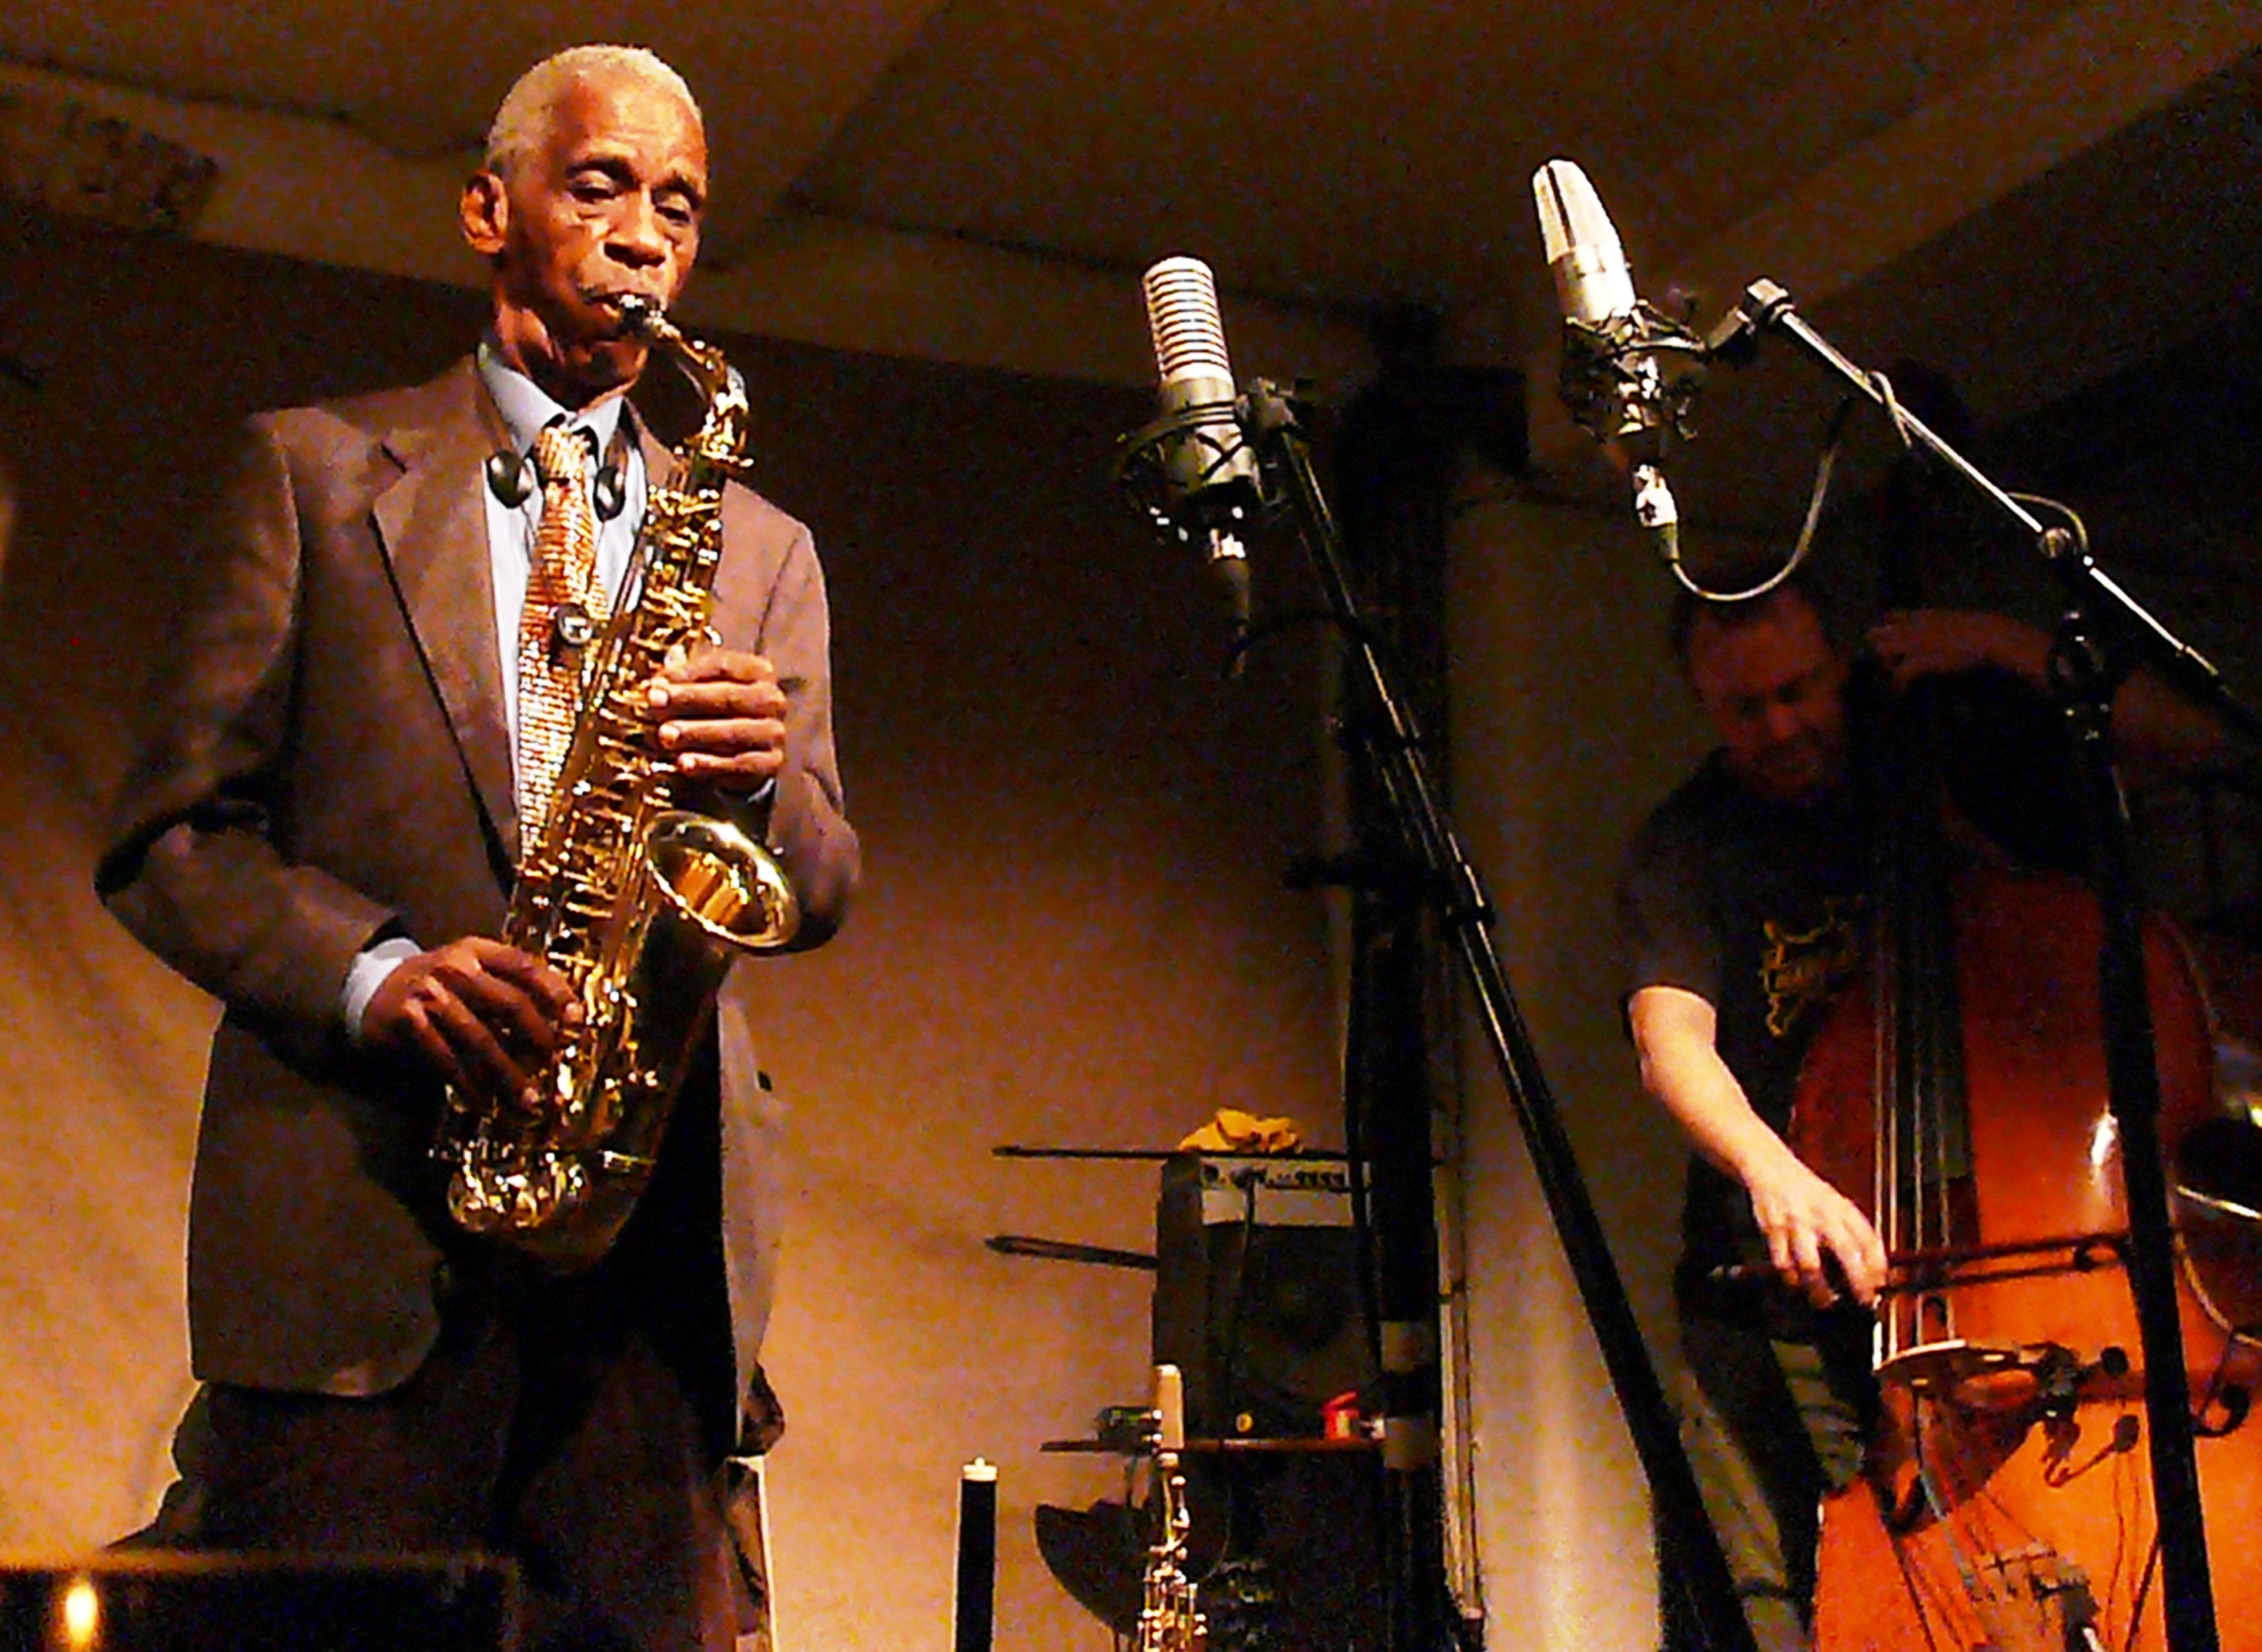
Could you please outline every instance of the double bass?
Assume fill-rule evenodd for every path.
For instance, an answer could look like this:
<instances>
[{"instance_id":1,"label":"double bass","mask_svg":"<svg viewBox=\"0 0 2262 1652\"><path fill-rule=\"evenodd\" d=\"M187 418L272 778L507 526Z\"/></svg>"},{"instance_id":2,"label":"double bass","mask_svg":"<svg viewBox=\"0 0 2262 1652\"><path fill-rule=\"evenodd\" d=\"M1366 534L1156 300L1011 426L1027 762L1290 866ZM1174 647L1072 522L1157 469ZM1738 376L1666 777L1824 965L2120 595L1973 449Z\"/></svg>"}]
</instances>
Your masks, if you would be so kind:
<instances>
[{"instance_id":1,"label":"double bass","mask_svg":"<svg viewBox=\"0 0 2262 1652\"><path fill-rule=\"evenodd\" d=\"M2165 1647L2160 1524L2147 1452L2143 1345L2128 1273L2131 1243L2122 1144L2108 1093L2100 977L2102 910L2086 882L2063 874L2023 870L1960 842L1927 757L1939 739L1920 718L1896 711L1878 783L1884 811L1869 982L1843 992L1804 1065L1789 1135L1794 1151L1867 1210L1886 1244L1891 1273L1877 1305L1872 1346L1881 1406L1857 1479L1824 1504L1814 1623L1817 1652L2158 1652ZM2262 1367L2262 1131L2216 1107L2212 1014L2181 939L2164 919L2145 923L2144 966L2160 1087L2159 1132L2178 1232L2177 1295L2209 1566L2224 1652L2262 1652L2262 1417L2250 1417L2250 1394Z\"/></svg>"}]
</instances>

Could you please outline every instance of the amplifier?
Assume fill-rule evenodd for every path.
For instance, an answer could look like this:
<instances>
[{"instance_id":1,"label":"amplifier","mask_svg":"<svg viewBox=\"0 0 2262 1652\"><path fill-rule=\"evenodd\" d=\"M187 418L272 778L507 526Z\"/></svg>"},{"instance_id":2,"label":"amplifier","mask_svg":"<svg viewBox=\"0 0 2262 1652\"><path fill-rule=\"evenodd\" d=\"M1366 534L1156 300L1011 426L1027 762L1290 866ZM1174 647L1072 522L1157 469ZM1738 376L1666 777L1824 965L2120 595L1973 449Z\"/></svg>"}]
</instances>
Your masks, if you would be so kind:
<instances>
[{"instance_id":1,"label":"amplifier","mask_svg":"<svg viewBox=\"0 0 2262 1652\"><path fill-rule=\"evenodd\" d=\"M1185 1154L1165 1160L1158 1197L1152 1332L1155 1360L1178 1365L1185 1377L1188 1432L1205 1437L1315 1438L1322 1433L1321 1407L1339 1394L1373 1384L1347 1165L1339 1155L1243 1156Z\"/></svg>"}]
</instances>

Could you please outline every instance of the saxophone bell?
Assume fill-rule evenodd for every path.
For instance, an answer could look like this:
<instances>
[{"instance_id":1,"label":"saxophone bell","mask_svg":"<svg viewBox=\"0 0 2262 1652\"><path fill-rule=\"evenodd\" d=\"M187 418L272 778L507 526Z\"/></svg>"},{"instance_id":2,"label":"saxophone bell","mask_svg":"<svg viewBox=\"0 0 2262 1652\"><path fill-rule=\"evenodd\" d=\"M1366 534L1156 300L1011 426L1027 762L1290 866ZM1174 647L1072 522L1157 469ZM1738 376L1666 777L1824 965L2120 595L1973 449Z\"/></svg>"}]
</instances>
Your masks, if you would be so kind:
<instances>
[{"instance_id":1,"label":"saxophone bell","mask_svg":"<svg viewBox=\"0 0 2262 1652\"><path fill-rule=\"evenodd\" d=\"M753 951L776 950L790 943L800 927L798 898L777 859L729 821L688 811L675 810L659 815L648 828L645 853L660 891L682 916L726 948Z\"/></svg>"}]
</instances>

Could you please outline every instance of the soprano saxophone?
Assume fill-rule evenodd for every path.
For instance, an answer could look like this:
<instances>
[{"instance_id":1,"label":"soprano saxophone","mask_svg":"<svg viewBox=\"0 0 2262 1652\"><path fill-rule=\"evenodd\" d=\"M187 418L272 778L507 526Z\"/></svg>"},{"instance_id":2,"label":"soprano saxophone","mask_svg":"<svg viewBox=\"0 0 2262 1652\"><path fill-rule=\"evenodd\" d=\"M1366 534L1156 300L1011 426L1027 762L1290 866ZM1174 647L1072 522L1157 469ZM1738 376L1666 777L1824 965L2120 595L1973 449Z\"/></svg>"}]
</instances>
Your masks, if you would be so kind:
<instances>
[{"instance_id":1,"label":"soprano saxophone","mask_svg":"<svg viewBox=\"0 0 2262 1652\"><path fill-rule=\"evenodd\" d=\"M456 1222L570 1271L594 1264L611 1245L650 1179L678 1087L710 1021L714 994L736 956L786 946L800 924L798 900L774 856L732 823L681 806L675 768L651 747L642 692L673 649L707 636L721 545L724 485L744 473L748 404L743 380L716 350L685 337L652 303L631 297L616 300L624 325L669 357L705 396L704 421L652 490L618 608L584 660L580 717L548 819L529 824L502 938L560 970L582 1008L525 1100L448 1092L436 1154L452 1167L446 1200Z\"/></svg>"},{"instance_id":2,"label":"soprano saxophone","mask_svg":"<svg viewBox=\"0 0 2262 1652\"><path fill-rule=\"evenodd\" d=\"M1179 1367L1166 1364L1155 1367L1156 1404L1149 1416L1154 1476L1157 1491L1159 1531L1149 1552L1135 1641L1136 1652L1205 1652L1207 1626L1198 1605L1197 1585L1185 1571L1191 1522L1179 1461L1185 1445L1183 1382Z\"/></svg>"}]
</instances>

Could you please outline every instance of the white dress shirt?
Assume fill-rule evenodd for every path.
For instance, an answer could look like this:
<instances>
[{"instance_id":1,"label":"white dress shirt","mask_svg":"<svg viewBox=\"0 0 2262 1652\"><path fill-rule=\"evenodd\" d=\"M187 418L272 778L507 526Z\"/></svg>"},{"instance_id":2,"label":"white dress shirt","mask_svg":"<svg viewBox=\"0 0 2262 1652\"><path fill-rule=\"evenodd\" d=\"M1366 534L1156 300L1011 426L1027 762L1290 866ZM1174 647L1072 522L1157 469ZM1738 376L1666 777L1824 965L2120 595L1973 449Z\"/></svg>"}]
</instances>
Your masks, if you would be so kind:
<instances>
[{"instance_id":1,"label":"white dress shirt","mask_svg":"<svg viewBox=\"0 0 2262 1652\"><path fill-rule=\"evenodd\" d=\"M598 512L597 577L609 603L616 597L630 559L645 511L648 478L625 397L616 395L573 414L557 404L528 377L503 362L490 344L483 343L477 352L477 369L501 418L529 485L520 502L509 505L492 486L483 486L501 676L514 769L517 761L518 636L543 506L544 490L533 469L531 453L539 431L558 422L586 429L593 438L592 466L615 462L620 472L622 505L610 517ZM349 1036L358 1043L363 1017L371 996L399 964L424 949L415 940L393 935L372 943L357 956L344 985L341 1006ZM625 417L627 440L617 442Z\"/></svg>"}]
</instances>

